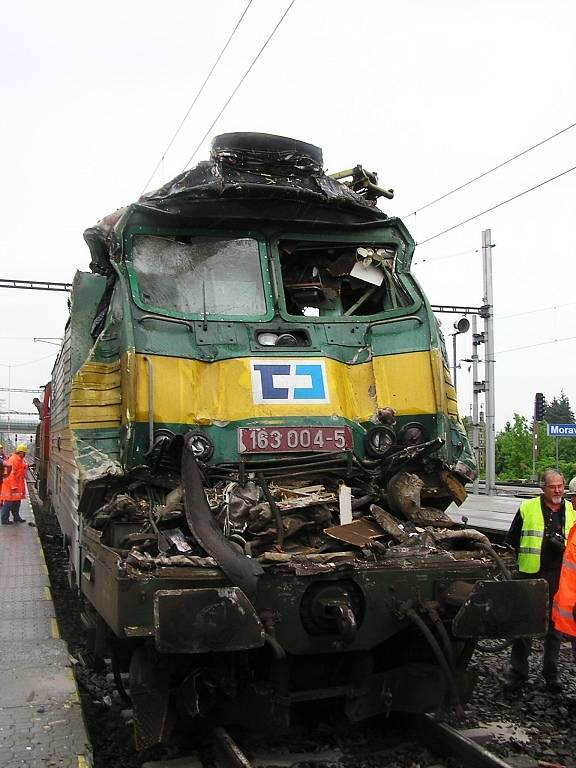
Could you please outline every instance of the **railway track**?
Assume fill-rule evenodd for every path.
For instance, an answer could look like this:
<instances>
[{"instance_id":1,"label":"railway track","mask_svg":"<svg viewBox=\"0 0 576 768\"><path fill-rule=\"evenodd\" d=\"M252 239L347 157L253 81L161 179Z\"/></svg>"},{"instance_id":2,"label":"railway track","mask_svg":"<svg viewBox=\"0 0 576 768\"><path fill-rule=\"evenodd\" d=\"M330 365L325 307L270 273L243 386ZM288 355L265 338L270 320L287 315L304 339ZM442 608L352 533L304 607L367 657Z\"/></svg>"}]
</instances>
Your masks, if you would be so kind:
<instances>
[{"instance_id":1,"label":"railway track","mask_svg":"<svg viewBox=\"0 0 576 768\"><path fill-rule=\"evenodd\" d=\"M295 768L300 765L335 768L361 764L343 746L341 750L310 751L306 752L282 749L262 752L253 744L247 748L241 746L223 727L215 727L210 735L209 744L205 750L172 760L145 763L145 768ZM449 725L437 721L430 715L404 717L405 725L402 739L412 744L416 743L430 751L436 759L451 759L451 766L456 763L464 768L510 768L510 764ZM399 743L390 744L389 750L377 748L373 751L364 747L371 757L369 764L388 765L398 765L393 758ZM416 765L411 759L409 764Z\"/></svg>"}]
</instances>

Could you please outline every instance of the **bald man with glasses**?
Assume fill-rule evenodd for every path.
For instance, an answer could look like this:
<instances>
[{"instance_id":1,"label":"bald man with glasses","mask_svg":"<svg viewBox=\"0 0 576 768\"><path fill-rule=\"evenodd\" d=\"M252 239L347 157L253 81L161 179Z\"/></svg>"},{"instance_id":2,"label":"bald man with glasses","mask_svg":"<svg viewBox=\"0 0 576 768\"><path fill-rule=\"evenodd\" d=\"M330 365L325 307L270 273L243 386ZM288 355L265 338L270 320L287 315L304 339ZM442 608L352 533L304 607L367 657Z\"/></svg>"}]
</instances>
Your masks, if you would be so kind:
<instances>
[{"instance_id":1,"label":"bald man with glasses","mask_svg":"<svg viewBox=\"0 0 576 768\"><path fill-rule=\"evenodd\" d=\"M542 474L540 480L541 495L522 502L504 542L515 550L520 578L544 578L548 583L550 609L558 587L565 544L570 530L576 521L576 511L571 503L564 499L564 477L557 469L547 469ZM544 648L542 672L546 691L550 693L561 693L562 684L558 676L558 660L562 636L550 621L548 631L544 639ZM518 637L513 643L508 673L503 689L508 692L517 691L525 685L529 676L529 659L531 651L531 639Z\"/></svg>"}]
</instances>

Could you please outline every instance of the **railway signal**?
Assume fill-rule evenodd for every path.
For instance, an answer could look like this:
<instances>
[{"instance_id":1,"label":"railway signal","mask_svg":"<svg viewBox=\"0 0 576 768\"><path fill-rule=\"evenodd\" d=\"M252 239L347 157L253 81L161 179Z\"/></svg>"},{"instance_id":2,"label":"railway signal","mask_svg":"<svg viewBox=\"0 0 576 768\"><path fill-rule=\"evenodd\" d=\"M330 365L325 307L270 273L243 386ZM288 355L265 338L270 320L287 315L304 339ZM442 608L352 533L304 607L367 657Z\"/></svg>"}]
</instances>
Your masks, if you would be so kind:
<instances>
[{"instance_id":1,"label":"railway signal","mask_svg":"<svg viewBox=\"0 0 576 768\"><path fill-rule=\"evenodd\" d=\"M532 429L532 471L531 480L534 481L537 479L536 468L536 463L538 452L538 423L544 420L544 411L545 401L544 394L540 392L535 393L534 410L534 415Z\"/></svg>"},{"instance_id":2,"label":"railway signal","mask_svg":"<svg viewBox=\"0 0 576 768\"><path fill-rule=\"evenodd\" d=\"M534 411L534 422L540 422L544 420L544 415L545 399L543 393L537 392L535 396Z\"/></svg>"}]
</instances>

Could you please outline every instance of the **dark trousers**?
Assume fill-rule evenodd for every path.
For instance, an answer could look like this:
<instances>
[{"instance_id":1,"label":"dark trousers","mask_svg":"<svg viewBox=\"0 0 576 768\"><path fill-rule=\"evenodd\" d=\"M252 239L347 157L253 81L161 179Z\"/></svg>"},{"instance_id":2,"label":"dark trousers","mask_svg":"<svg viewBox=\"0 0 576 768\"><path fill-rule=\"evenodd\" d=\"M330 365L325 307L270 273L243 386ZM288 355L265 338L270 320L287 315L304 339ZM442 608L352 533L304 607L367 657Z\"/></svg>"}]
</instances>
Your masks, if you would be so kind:
<instances>
[{"instance_id":1,"label":"dark trousers","mask_svg":"<svg viewBox=\"0 0 576 768\"><path fill-rule=\"evenodd\" d=\"M558 676L558 662L562 636L555 628L549 615L549 624L547 633L544 638L544 646L542 670L542 674L546 681L552 680ZM526 679L529 675L529 658L531 651L532 643L530 638L518 638L513 642L510 660L510 675ZM561 563L555 568L541 571L538 575L529 575L521 574L519 578L544 578L548 584L549 608L551 609L554 596L558 588Z\"/></svg>"},{"instance_id":2,"label":"dark trousers","mask_svg":"<svg viewBox=\"0 0 576 768\"><path fill-rule=\"evenodd\" d=\"M4 524L9 521L10 513L12 514L14 521L20 519L19 510L22 501L18 500L16 501L4 501L2 505L0 514L1 518L1 523Z\"/></svg>"},{"instance_id":3,"label":"dark trousers","mask_svg":"<svg viewBox=\"0 0 576 768\"><path fill-rule=\"evenodd\" d=\"M556 678L558 674L558 661L561 642L561 634L552 628L549 630L544 639L544 647L542 671L543 678L548 681ZM527 679L529 675L529 659L532 644L530 638L518 638L513 642L510 663L510 670L513 675L523 679Z\"/></svg>"}]
</instances>

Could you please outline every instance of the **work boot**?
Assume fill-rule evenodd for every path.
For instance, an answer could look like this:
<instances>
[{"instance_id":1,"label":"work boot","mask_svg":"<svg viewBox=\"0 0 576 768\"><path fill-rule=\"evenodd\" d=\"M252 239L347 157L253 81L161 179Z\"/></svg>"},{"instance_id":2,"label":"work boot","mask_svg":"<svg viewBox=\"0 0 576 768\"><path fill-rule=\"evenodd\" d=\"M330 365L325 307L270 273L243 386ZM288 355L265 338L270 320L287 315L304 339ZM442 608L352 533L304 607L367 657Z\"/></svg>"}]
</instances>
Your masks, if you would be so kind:
<instances>
[{"instance_id":1,"label":"work boot","mask_svg":"<svg viewBox=\"0 0 576 768\"><path fill-rule=\"evenodd\" d=\"M517 674L511 673L507 677L503 685L503 690L507 693L512 693L517 691L521 689L526 683L527 679Z\"/></svg>"},{"instance_id":2,"label":"work boot","mask_svg":"<svg viewBox=\"0 0 576 768\"><path fill-rule=\"evenodd\" d=\"M545 685L545 691L552 694L558 694L562 693L563 689L563 685L561 681L557 677L553 677L546 680Z\"/></svg>"}]
</instances>

